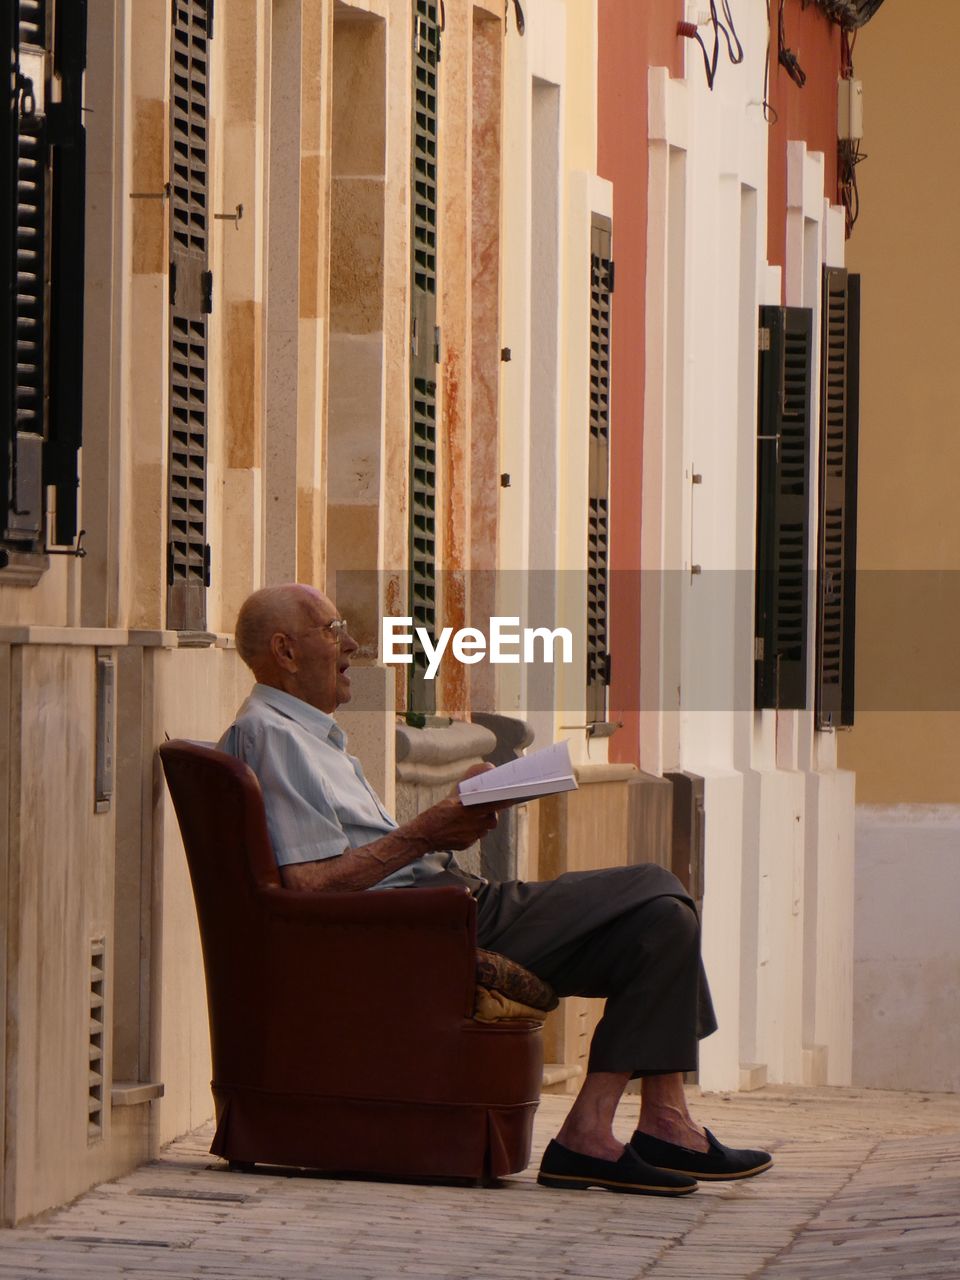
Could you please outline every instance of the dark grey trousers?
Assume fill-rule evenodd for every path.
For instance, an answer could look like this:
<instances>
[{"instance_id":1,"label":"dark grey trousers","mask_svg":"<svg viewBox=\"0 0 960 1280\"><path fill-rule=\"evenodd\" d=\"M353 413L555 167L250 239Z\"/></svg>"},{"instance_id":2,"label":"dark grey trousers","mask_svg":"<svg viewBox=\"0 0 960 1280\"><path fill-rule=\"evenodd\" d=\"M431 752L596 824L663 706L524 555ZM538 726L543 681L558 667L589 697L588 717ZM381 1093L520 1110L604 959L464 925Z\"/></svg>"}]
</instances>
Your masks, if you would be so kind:
<instances>
[{"instance_id":1,"label":"dark grey trousers","mask_svg":"<svg viewBox=\"0 0 960 1280\"><path fill-rule=\"evenodd\" d=\"M676 876L653 863L634 866L565 874L552 881L529 883L517 881L485 884L476 894L478 906L478 945L510 957L548 982L559 995L605 997L608 1002L591 1044L588 1071L627 1072L638 1076L695 1070L698 1041L716 1029L716 1020L700 956L700 927L694 904Z\"/></svg>"}]
</instances>

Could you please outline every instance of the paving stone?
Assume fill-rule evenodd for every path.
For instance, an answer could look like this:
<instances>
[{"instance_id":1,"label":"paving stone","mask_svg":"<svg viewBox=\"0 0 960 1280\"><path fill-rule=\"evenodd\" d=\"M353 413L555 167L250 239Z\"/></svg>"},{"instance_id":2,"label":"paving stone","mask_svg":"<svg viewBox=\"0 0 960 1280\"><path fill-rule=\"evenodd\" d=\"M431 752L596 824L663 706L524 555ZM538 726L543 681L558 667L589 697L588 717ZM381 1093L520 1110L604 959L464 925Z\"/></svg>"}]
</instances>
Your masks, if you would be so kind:
<instances>
[{"instance_id":1,"label":"paving stone","mask_svg":"<svg viewBox=\"0 0 960 1280\"><path fill-rule=\"evenodd\" d=\"M0 1234L0 1280L345 1280L384 1280L399 1276L428 1280L809 1280L959 1280L960 1268L960 1097L851 1090L769 1088L748 1094L694 1096L695 1111L728 1144L767 1145L775 1154L775 1168L754 1180L703 1185L697 1194L678 1201L540 1189L534 1182L541 1152L569 1106L569 1098L546 1096L538 1114L531 1168L494 1189L337 1180L308 1174L232 1173L207 1153L211 1130L204 1128L167 1147L160 1159L40 1220ZM616 1130L626 1140L635 1122L637 1101L619 1111Z\"/></svg>"}]
</instances>

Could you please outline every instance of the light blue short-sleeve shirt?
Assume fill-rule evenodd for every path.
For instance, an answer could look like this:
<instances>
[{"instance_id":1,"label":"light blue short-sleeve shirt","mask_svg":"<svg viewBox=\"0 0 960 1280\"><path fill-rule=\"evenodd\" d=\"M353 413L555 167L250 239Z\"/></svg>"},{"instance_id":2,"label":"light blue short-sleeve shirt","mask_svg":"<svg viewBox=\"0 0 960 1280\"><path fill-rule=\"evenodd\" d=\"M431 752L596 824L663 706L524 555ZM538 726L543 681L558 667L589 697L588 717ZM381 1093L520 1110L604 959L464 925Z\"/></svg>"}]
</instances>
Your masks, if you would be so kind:
<instances>
[{"instance_id":1,"label":"light blue short-sleeve shirt","mask_svg":"<svg viewBox=\"0 0 960 1280\"><path fill-rule=\"evenodd\" d=\"M257 683L217 746L247 763L259 779L263 793L268 831L279 866L323 860L378 840L398 827L366 780L358 760L346 751L346 738L332 716L283 691ZM381 881L375 888L404 887L447 881L475 886L482 882L462 871L450 851L437 851L425 855Z\"/></svg>"}]
</instances>

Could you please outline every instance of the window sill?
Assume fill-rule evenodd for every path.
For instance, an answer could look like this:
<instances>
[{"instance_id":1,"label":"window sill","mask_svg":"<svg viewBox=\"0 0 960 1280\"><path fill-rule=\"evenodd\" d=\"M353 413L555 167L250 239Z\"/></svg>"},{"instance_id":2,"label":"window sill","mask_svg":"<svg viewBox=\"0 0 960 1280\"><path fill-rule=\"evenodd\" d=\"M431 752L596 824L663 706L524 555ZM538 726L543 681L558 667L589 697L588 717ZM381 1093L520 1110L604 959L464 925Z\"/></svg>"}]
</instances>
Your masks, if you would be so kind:
<instances>
[{"instance_id":1,"label":"window sill","mask_svg":"<svg viewBox=\"0 0 960 1280\"><path fill-rule=\"evenodd\" d=\"M50 562L48 556L38 552L25 552L7 549L0 549L0 585L34 587L49 568Z\"/></svg>"}]
</instances>

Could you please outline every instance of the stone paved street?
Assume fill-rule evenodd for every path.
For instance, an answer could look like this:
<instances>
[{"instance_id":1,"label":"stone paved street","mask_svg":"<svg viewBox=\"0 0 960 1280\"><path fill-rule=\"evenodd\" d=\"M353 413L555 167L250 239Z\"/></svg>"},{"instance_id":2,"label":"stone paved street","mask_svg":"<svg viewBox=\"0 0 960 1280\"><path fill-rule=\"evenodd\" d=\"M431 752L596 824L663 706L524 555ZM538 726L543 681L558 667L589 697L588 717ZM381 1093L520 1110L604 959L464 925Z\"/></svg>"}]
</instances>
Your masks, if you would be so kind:
<instances>
[{"instance_id":1,"label":"stone paved street","mask_svg":"<svg viewBox=\"0 0 960 1280\"><path fill-rule=\"evenodd\" d=\"M535 1186L535 1172L541 1150L570 1101L549 1095L540 1108L532 1169L495 1189L406 1185L231 1172L206 1153L211 1131L204 1128L170 1146L159 1160L35 1222L0 1235L0 1279L149 1277L153 1280L385 1280L388 1276L456 1280L647 1280L754 1280L802 1280L960 1277L960 1095L900 1094L854 1090L769 1088L744 1095L708 1095L694 1100L697 1114L727 1142L767 1145L777 1152L773 1171L745 1182L702 1186L696 1194L676 1201L606 1194L549 1191ZM632 1128L633 1101L619 1113L623 1137Z\"/></svg>"}]
</instances>

